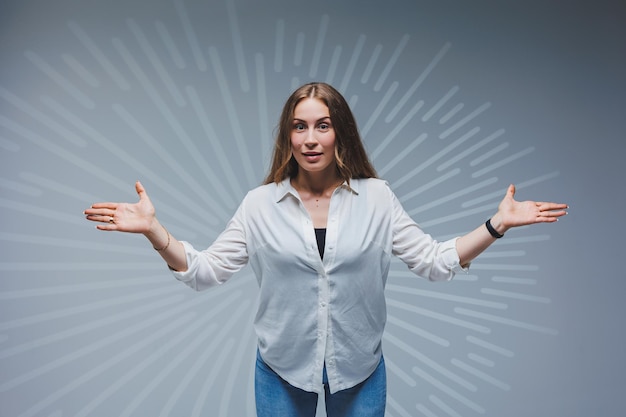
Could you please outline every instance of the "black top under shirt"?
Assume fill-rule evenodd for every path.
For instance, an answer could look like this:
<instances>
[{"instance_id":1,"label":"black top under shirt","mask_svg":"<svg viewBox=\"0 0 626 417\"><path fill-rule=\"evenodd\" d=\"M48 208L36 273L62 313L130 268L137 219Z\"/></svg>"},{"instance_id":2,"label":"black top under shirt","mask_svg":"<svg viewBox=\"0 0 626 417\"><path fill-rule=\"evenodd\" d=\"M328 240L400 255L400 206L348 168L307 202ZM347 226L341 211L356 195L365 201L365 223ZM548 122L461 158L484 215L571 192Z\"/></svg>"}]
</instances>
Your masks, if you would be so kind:
<instances>
[{"instance_id":1,"label":"black top under shirt","mask_svg":"<svg viewBox=\"0 0 626 417\"><path fill-rule=\"evenodd\" d=\"M326 232L326 228L315 228L315 231L318 249L321 259L323 260Z\"/></svg>"}]
</instances>

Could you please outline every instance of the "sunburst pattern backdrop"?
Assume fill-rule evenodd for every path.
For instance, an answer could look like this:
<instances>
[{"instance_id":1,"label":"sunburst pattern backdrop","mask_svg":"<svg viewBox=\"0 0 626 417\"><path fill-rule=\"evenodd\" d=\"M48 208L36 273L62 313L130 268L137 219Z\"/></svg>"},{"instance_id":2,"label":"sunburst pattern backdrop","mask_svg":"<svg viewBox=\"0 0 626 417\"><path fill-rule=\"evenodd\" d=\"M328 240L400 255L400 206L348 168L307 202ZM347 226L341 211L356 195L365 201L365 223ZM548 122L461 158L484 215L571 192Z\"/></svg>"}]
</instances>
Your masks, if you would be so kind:
<instances>
[{"instance_id":1,"label":"sunburst pattern backdrop","mask_svg":"<svg viewBox=\"0 0 626 417\"><path fill-rule=\"evenodd\" d=\"M535 8L456 4L440 6L418 2L301 2L232 0L201 2L177 0L121 2L6 2L2 7L2 78L0 82L0 218L0 414L7 417L120 416L254 416L253 369L256 340L251 325L255 313L256 281L248 268L219 288L197 294L175 280L143 237L99 232L84 220L82 210L97 201L135 201L134 180L141 180L155 204L159 218L175 236L201 248L209 245L222 229L247 191L261 183L268 165L276 123L284 99L300 84L314 80L330 82L344 94L354 110L367 148L381 177L387 179L410 215L438 240L469 232L494 212L508 184L516 183L519 199L557 199L573 204L572 214L557 225L543 225L512 231L474 262L469 273L444 284L431 284L410 274L401 262L393 263L387 288L388 326L383 340L389 380L387 416L467 416L586 415L619 409L606 399L624 385L624 361L588 362L589 356L615 353L603 336L625 340L619 318L613 330L594 328L594 317L616 316L615 297L625 287L605 275L589 276L589 262L607 268L612 249L600 249L589 235L581 236L587 201L600 193L593 180L623 153L616 115L625 108L609 95L605 117L615 123L604 140L605 159L595 158L581 142L596 116L572 104L580 94L566 89L589 75L602 87L607 80L623 93L623 83L613 70L570 67L574 52L550 49L562 44L552 10L538 19ZM590 392L582 379L592 369L601 385ZM610 30L613 17L601 4L595 11ZM617 56L610 41L598 65ZM588 281L600 279L607 285L599 296ZM580 43L578 51L586 59L594 48ZM560 27L569 35L576 22L566 21ZM585 11L571 7L572 16L583 16ZM596 307L586 316L587 303ZM624 54L615 64L624 67Z\"/></svg>"}]
</instances>

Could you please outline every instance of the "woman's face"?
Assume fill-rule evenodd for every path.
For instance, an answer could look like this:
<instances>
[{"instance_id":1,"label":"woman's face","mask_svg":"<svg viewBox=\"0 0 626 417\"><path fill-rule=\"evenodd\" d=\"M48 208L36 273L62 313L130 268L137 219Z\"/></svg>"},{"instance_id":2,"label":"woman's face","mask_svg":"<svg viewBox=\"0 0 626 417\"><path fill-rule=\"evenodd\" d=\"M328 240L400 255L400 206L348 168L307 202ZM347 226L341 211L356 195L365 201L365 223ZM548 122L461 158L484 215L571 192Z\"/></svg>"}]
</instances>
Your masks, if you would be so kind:
<instances>
[{"instance_id":1,"label":"woman's face","mask_svg":"<svg viewBox=\"0 0 626 417\"><path fill-rule=\"evenodd\" d=\"M296 105L292 122L291 137L292 153L300 168L308 172L327 173L332 176L336 175L335 145L335 132L330 117L328 108L322 101L312 98L305 98Z\"/></svg>"}]
</instances>

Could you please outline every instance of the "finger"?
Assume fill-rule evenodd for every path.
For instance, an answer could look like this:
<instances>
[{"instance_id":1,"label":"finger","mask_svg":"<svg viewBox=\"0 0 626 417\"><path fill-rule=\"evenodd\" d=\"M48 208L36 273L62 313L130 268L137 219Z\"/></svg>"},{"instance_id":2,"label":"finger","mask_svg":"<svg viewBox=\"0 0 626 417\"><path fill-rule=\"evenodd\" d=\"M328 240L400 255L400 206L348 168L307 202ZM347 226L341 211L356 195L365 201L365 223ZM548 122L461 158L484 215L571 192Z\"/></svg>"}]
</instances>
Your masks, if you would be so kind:
<instances>
[{"instance_id":1,"label":"finger","mask_svg":"<svg viewBox=\"0 0 626 417\"><path fill-rule=\"evenodd\" d=\"M104 216L114 216L115 212L115 209L105 208L92 209L86 209L83 213L87 215Z\"/></svg>"},{"instance_id":2,"label":"finger","mask_svg":"<svg viewBox=\"0 0 626 417\"><path fill-rule=\"evenodd\" d=\"M91 207L91 208L96 209L109 209L114 210L118 207L119 203L109 202L101 202L97 203L94 203Z\"/></svg>"},{"instance_id":3,"label":"finger","mask_svg":"<svg viewBox=\"0 0 626 417\"><path fill-rule=\"evenodd\" d=\"M516 188L514 184L510 184L507 190L507 196L513 199L516 192Z\"/></svg>"},{"instance_id":4,"label":"finger","mask_svg":"<svg viewBox=\"0 0 626 417\"><path fill-rule=\"evenodd\" d=\"M135 185L136 191L139 196L140 200L147 198L147 194L144 187L143 186L140 181L137 181Z\"/></svg>"}]
</instances>

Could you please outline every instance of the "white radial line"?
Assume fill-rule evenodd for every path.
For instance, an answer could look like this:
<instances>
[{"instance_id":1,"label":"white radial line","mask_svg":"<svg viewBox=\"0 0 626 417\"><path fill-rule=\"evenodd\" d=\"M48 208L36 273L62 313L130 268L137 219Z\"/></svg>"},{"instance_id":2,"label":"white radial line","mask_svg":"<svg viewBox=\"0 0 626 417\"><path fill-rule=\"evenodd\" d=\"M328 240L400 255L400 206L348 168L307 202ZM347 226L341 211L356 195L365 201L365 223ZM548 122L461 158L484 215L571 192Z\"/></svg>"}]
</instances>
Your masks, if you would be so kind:
<instances>
[{"instance_id":1,"label":"white radial line","mask_svg":"<svg viewBox=\"0 0 626 417\"><path fill-rule=\"evenodd\" d=\"M199 320L189 323L182 327L180 333L168 338L155 349L151 351L150 355L146 356L122 376L114 381L114 383L104 390L100 390L96 396L87 404L76 413L73 417L85 417L91 414L101 404L135 378L143 371L155 362L161 357L199 330L203 325L207 325L207 318L202 316ZM97 370L102 372L113 365L120 362L122 358L129 356L127 352L124 352L115 356L92 371L92 373ZM208 327L212 330L217 326L215 325Z\"/></svg>"},{"instance_id":2,"label":"white radial line","mask_svg":"<svg viewBox=\"0 0 626 417\"><path fill-rule=\"evenodd\" d=\"M320 25L314 48L313 52L311 65L309 75L312 78L316 78L324 45L325 38L327 34L329 22L329 16L325 14L321 18Z\"/></svg>"},{"instance_id":3,"label":"white radial line","mask_svg":"<svg viewBox=\"0 0 626 417\"><path fill-rule=\"evenodd\" d=\"M162 22L157 20L155 21L155 25L157 32L162 40L163 44L175 66L180 69L185 69L186 65L185 61L174 40L169 32L167 28Z\"/></svg>"},{"instance_id":4,"label":"white radial line","mask_svg":"<svg viewBox=\"0 0 626 417\"><path fill-rule=\"evenodd\" d=\"M219 195L225 195L226 191L206 160L195 144L189 137L185 130L176 116L174 115L153 85L137 63L132 55L118 38L112 41L120 54L151 99L172 129L200 170ZM205 191L205 187L194 187L198 196L203 198L206 204L218 212L223 210L221 205L215 203L214 199ZM226 212L221 215L228 215Z\"/></svg>"},{"instance_id":5,"label":"white radial line","mask_svg":"<svg viewBox=\"0 0 626 417\"><path fill-rule=\"evenodd\" d=\"M183 96L166 69L158 55L137 23L132 19L127 19L127 24L131 32L134 36L136 40L164 85L173 98L175 103L180 107L184 107L186 103Z\"/></svg>"},{"instance_id":6,"label":"white radial line","mask_svg":"<svg viewBox=\"0 0 626 417\"><path fill-rule=\"evenodd\" d=\"M446 216L442 216L428 221L424 221L420 222L420 225L425 228L444 223L460 219L482 213L492 211L496 206L496 204L491 204L473 208L475 209L467 209L461 212Z\"/></svg>"},{"instance_id":7,"label":"white radial line","mask_svg":"<svg viewBox=\"0 0 626 417\"><path fill-rule=\"evenodd\" d=\"M410 38L409 34L405 34L400 41L384 68L381 72L378 79L373 87L374 91L380 91L380 90L394 67L407 44Z\"/></svg>"},{"instance_id":8,"label":"white radial line","mask_svg":"<svg viewBox=\"0 0 626 417\"><path fill-rule=\"evenodd\" d=\"M326 82L331 85L334 84L334 79L337 69L338 63L340 59L342 50L341 46L336 46L333 53L326 77Z\"/></svg>"},{"instance_id":9,"label":"white radial line","mask_svg":"<svg viewBox=\"0 0 626 417\"><path fill-rule=\"evenodd\" d=\"M452 398L469 408L480 414L485 414L485 409L479 405L470 400L466 397L456 391L452 389L447 385L438 380L420 368L415 366L412 371L434 387L440 390Z\"/></svg>"},{"instance_id":10,"label":"white radial line","mask_svg":"<svg viewBox=\"0 0 626 417\"><path fill-rule=\"evenodd\" d=\"M83 45L91 54L94 58L117 85L120 89L125 91L130 89L130 84L96 44L78 24L72 20L67 23L70 30L79 40Z\"/></svg>"},{"instance_id":11,"label":"white radial line","mask_svg":"<svg viewBox=\"0 0 626 417\"><path fill-rule=\"evenodd\" d=\"M100 86L100 83L96 76L84 67L77 59L72 56L68 54L63 54L62 57L63 60L71 70L86 83L92 87L96 88Z\"/></svg>"},{"instance_id":12,"label":"white radial line","mask_svg":"<svg viewBox=\"0 0 626 417\"><path fill-rule=\"evenodd\" d=\"M361 130L362 136L365 137L368 135L369 131L374 125L377 121L384 107L388 104L397 88L399 84L397 82L393 82L378 104L372 113L368 118L365 124Z\"/></svg>"},{"instance_id":13,"label":"white radial line","mask_svg":"<svg viewBox=\"0 0 626 417\"><path fill-rule=\"evenodd\" d=\"M507 165L535 151L535 147L532 146L520 151L498 161L493 163L488 166L473 173L471 177L476 178L486 174L496 169Z\"/></svg>"},{"instance_id":14,"label":"white radial line","mask_svg":"<svg viewBox=\"0 0 626 417\"><path fill-rule=\"evenodd\" d=\"M271 130L268 122L269 118L268 111L268 100L264 61L262 54L257 54L255 60L257 80L256 78L257 94L257 105L259 121L261 148L261 156L265 164L264 168L269 168L269 165L271 157L272 139L269 134Z\"/></svg>"},{"instance_id":15,"label":"white radial line","mask_svg":"<svg viewBox=\"0 0 626 417\"><path fill-rule=\"evenodd\" d=\"M394 183L394 187L398 187L405 182L411 179L426 168L453 151L480 131L479 127L475 127L450 144L445 147L441 150L433 155L421 164L409 172Z\"/></svg>"},{"instance_id":16,"label":"white radial line","mask_svg":"<svg viewBox=\"0 0 626 417\"><path fill-rule=\"evenodd\" d=\"M37 368L31 370L16 377L11 380L5 381L0 385L0 392L6 392L29 381L40 377L52 371L63 367L81 358L103 349L115 343L126 339L154 326L156 326L160 329L164 327L163 324L166 320L178 319L181 317L193 317L195 313L186 311L207 302L204 297L198 297L185 304L179 303L170 308L139 322L130 325L117 332L88 345L84 345L65 355L56 358ZM217 305L213 307L211 311L215 309L221 310L225 307L227 303L232 302L241 295L241 291L236 291ZM184 327L190 320L181 322L180 328Z\"/></svg>"},{"instance_id":17,"label":"white radial line","mask_svg":"<svg viewBox=\"0 0 626 417\"><path fill-rule=\"evenodd\" d=\"M460 360L456 359L451 360L452 365L453 365L482 380L492 385L505 391L509 391L511 389L510 385L478 369Z\"/></svg>"},{"instance_id":18,"label":"white radial line","mask_svg":"<svg viewBox=\"0 0 626 417\"><path fill-rule=\"evenodd\" d=\"M511 250L509 251L490 251L481 254L481 259L506 258L513 257L521 257L526 255L526 251L522 250Z\"/></svg>"},{"instance_id":19,"label":"white radial line","mask_svg":"<svg viewBox=\"0 0 626 417\"><path fill-rule=\"evenodd\" d=\"M36 402L28 409L17 417L32 417L37 415L43 410L49 407L61 398L79 388L115 364L155 342L159 339L171 333L186 327L194 315L190 313L181 316L177 319L168 324L157 329L147 337L143 338L140 342L130 346L123 351L96 366L83 374L79 377L66 384L44 398Z\"/></svg>"},{"instance_id":20,"label":"white radial line","mask_svg":"<svg viewBox=\"0 0 626 417\"><path fill-rule=\"evenodd\" d=\"M406 126L415 116L424 104L423 101L420 101L415 104L400 122L396 124L392 130L383 140L376 148L372 153L372 159L376 159L382 151L386 149L393 140Z\"/></svg>"},{"instance_id":21,"label":"white radial line","mask_svg":"<svg viewBox=\"0 0 626 417\"><path fill-rule=\"evenodd\" d=\"M473 153L474 152L487 145L502 135L505 131L504 129L500 129L492 134L464 150L460 152L437 167L437 171L441 171L444 170Z\"/></svg>"},{"instance_id":22,"label":"white radial line","mask_svg":"<svg viewBox=\"0 0 626 417\"><path fill-rule=\"evenodd\" d=\"M495 276L490 279L494 282L517 285L537 285L537 279L527 278L509 277L499 276Z\"/></svg>"},{"instance_id":23,"label":"white radial line","mask_svg":"<svg viewBox=\"0 0 626 417\"><path fill-rule=\"evenodd\" d=\"M404 286L392 284L388 284L385 290L405 294L409 294L421 297L429 298L457 303L466 304L501 310L504 310L508 308L507 304L499 302L495 302L463 296L459 296L427 290L425 290Z\"/></svg>"},{"instance_id":24,"label":"white radial line","mask_svg":"<svg viewBox=\"0 0 626 417\"><path fill-rule=\"evenodd\" d=\"M474 362L475 362L481 365L493 368L495 366L495 362L489 359L483 357L479 355L472 353L468 353L468 358Z\"/></svg>"},{"instance_id":25,"label":"white radial line","mask_svg":"<svg viewBox=\"0 0 626 417\"><path fill-rule=\"evenodd\" d=\"M0 148L9 152L19 152L21 148L18 144L12 141L0 136Z\"/></svg>"},{"instance_id":26,"label":"white radial line","mask_svg":"<svg viewBox=\"0 0 626 417\"><path fill-rule=\"evenodd\" d=\"M445 131L440 134L439 138L444 139L446 138L468 123L474 119L486 110L491 106L491 102L487 102L482 105L460 120L453 125Z\"/></svg>"},{"instance_id":27,"label":"white radial line","mask_svg":"<svg viewBox=\"0 0 626 417\"><path fill-rule=\"evenodd\" d=\"M208 326L203 330L188 344L179 352L175 355L174 359L168 362L167 366L162 369L157 376L153 377L150 381L140 392L133 395L133 401L124 409L120 415L120 417L125 417L134 415L136 409L157 387L164 379L182 363L182 361L192 355L193 351L197 349L200 345L205 343L216 329L217 325L213 324Z\"/></svg>"},{"instance_id":28,"label":"white radial line","mask_svg":"<svg viewBox=\"0 0 626 417\"><path fill-rule=\"evenodd\" d=\"M42 207L5 199L0 197L0 207L2 207L23 213L27 213L42 218L52 220L56 220L56 222L63 222L78 225L84 225L84 220L80 217L82 216L67 214L60 212L48 211L42 210Z\"/></svg>"},{"instance_id":29,"label":"white radial line","mask_svg":"<svg viewBox=\"0 0 626 417\"><path fill-rule=\"evenodd\" d=\"M117 262L114 264L107 262L96 263L92 262L0 262L0 271L22 272L27 271L50 271L48 272L57 271L92 271L96 270L103 271L121 271L132 270L136 271L157 270L160 268L153 262Z\"/></svg>"},{"instance_id":30,"label":"white radial line","mask_svg":"<svg viewBox=\"0 0 626 417\"><path fill-rule=\"evenodd\" d=\"M516 184L516 190L518 191L530 186L558 177L561 174L557 171L556 171ZM498 199L502 198L504 194L503 190L499 190L467 201L462 204L462 207L469 207L476 204L491 200Z\"/></svg>"},{"instance_id":31,"label":"white radial line","mask_svg":"<svg viewBox=\"0 0 626 417\"><path fill-rule=\"evenodd\" d=\"M410 413L400 405L400 404L393 396L389 395L388 394L387 401L389 406L397 412L398 412L400 416L405 417L414 417L412 413ZM390 417L389 412L385 412L385 417Z\"/></svg>"},{"instance_id":32,"label":"white radial line","mask_svg":"<svg viewBox=\"0 0 626 417\"><path fill-rule=\"evenodd\" d=\"M501 346L485 341L469 334L466 338L468 342L485 349L491 352L496 353L507 358L511 358L514 357L514 352Z\"/></svg>"},{"instance_id":33,"label":"white radial line","mask_svg":"<svg viewBox=\"0 0 626 417\"><path fill-rule=\"evenodd\" d=\"M203 72L207 70L207 66L197 37L194 30L188 14L182 0L175 0L174 3L177 13L181 21L182 26L198 69Z\"/></svg>"},{"instance_id":34,"label":"white radial line","mask_svg":"<svg viewBox=\"0 0 626 417\"><path fill-rule=\"evenodd\" d=\"M470 161L470 166L474 167L484 162L494 158L494 156L506 149L510 146L510 142L503 142L483 153Z\"/></svg>"},{"instance_id":35,"label":"white radial line","mask_svg":"<svg viewBox=\"0 0 626 417\"><path fill-rule=\"evenodd\" d=\"M184 349L177 353L173 359L154 377L150 381L142 390L133 396L133 400L122 412L119 417L128 417L137 415L136 410L157 388L177 367L181 365L183 361L193 355L193 352L199 349L204 350L209 341L214 339L217 326L214 324L209 326L197 335L190 343L186 345ZM193 368L202 368L196 362ZM218 340L222 341L223 337ZM229 346L225 346L227 349Z\"/></svg>"},{"instance_id":36,"label":"white radial line","mask_svg":"<svg viewBox=\"0 0 626 417\"><path fill-rule=\"evenodd\" d=\"M368 82L371 75L376 64L377 63L383 48L381 44L378 44L374 49L366 66L362 75L361 79L361 83L364 84Z\"/></svg>"},{"instance_id":37,"label":"white radial line","mask_svg":"<svg viewBox=\"0 0 626 417\"><path fill-rule=\"evenodd\" d=\"M143 287L147 286L148 284L155 285L155 277L151 275L143 278L134 278L126 277L122 280L94 282L65 285L57 285L50 287L41 287L30 289L20 290L4 291L0 292L0 300L12 300L36 297L45 297L62 294L70 294L84 292L89 292L106 289L119 289L132 287L136 286ZM0 329L6 326L6 324L0 324Z\"/></svg>"},{"instance_id":38,"label":"white radial line","mask_svg":"<svg viewBox=\"0 0 626 417\"><path fill-rule=\"evenodd\" d=\"M346 68L341 82L339 85L339 91L346 91L350 82L355 69L359 58L364 46L366 38L365 34L361 34L358 39L356 45L353 50L351 57L348 64Z\"/></svg>"},{"instance_id":39,"label":"white radial line","mask_svg":"<svg viewBox=\"0 0 626 417\"><path fill-rule=\"evenodd\" d=\"M228 362L227 358L235 345L234 338L229 338L225 343L222 349L215 359L208 375L204 378L204 382L200 388L200 393L196 399L192 410L191 417L199 417L203 415L202 408L209 402L208 400L209 394L218 377L218 375L222 367L226 365Z\"/></svg>"},{"instance_id":40,"label":"white radial line","mask_svg":"<svg viewBox=\"0 0 626 417\"><path fill-rule=\"evenodd\" d=\"M557 335L558 331L548 327L536 325L491 314L476 311L458 307L454 308L454 312L458 314L494 323L502 324L502 325L519 328L540 333L551 335Z\"/></svg>"},{"instance_id":41,"label":"white radial line","mask_svg":"<svg viewBox=\"0 0 626 417\"><path fill-rule=\"evenodd\" d=\"M464 104L462 103L458 103L451 109L440 118L439 123L440 124L445 124L464 108Z\"/></svg>"},{"instance_id":42,"label":"white radial line","mask_svg":"<svg viewBox=\"0 0 626 417\"><path fill-rule=\"evenodd\" d=\"M186 324L179 333L170 337L162 343L158 344L158 348L154 349L151 354L144 358L120 377L115 380L108 388L100 391L98 395L74 415L74 417L85 417L91 414L101 404L130 382L153 364L160 358L187 339L204 328L214 331L217 325L210 325L209 320L214 319L218 311L212 311L211 314L200 316L198 319ZM103 371L119 361L115 361L105 367L100 367ZM154 377L150 382L155 382ZM129 356L124 353L124 357Z\"/></svg>"},{"instance_id":43,"label":"white radial line","mask_svg":"<svg viewBox=\"0 0 626 417\"><path fill-rule=\"evenodd\" d=\"M243 312L243 307L239 307L232 316L231 315L212 337L210 342L207 346L203 346L198 357L196 359L193 367L191 367L181 380L176 384L176 388L171 394L161 411L158 417L163 417L170 416L176 405L181 399L198 374L203 371L208 362L211 361L211 372L217 374L222 364L229 362L225 360L216 360L214 351L220 347L222 356L231 351L233 343L231 338L226 344L224 340L229 336Z\"/></svg>"},{"instance_id":44,"label":"white radial line","mask_svg":"<svg viewBox=\"0 0 626 417\"><path fill-rule=\"evenodd\" d=\"M37 186L59 194L61 194L69 198L82 202L92 202L97 201L97 197L91 194L84 192L81 190L62 184L50 179L31 172L20 172L20 178Z\"/></svg>"},{"instance_id":45,"label":"white radial line","mask_svg":"<svg viewBox=\"0 0 626 417\"><path fill-rule=\"evenodd\" d=\"M238 175L236 175L231 164L231 160L227 155L209 118L196 89L191 86L187 86L186 92L196 115L207 137L222 170L221 174L229 185L233 194L238 196L242 195L244 191L238 181ZM225 203L230 207L234 207L237 203L231 194L221 194L220 197L226 199Z\"/></svg>"},{"instance_id":46,"label":"white radial line","mask_svg":"<svg viewBox=\"0 0 626 417\"><path fill-rule=\"evenodd\" d=\"M537 296L531 295L515 292L500 290L488 288L482 288L481 293L488 295L505 298L546 304L551 304L551 299L547 297Z\"/></svg>"},{"instance_id":47,"label":"white radial line","mask_svg":"<svg viewBox=\"0 0 626 417\"><path fill-rule=\"evenodd\" d=\"M295 47L294 54L294 66L298 66L302 65L303 56L304 54L304 50L305 34L301 32L299 32L296 37Z\"/></svg>"},{"instance_id":48,"label":"white radial line","mask_svg":"<svg viewBox=\"0 0 626 417\"><path fill-rule=\"evenodd\" d=\"M462 189L456 192L451 193L443 197L422 205L413 209L408 212L409 215L413 216L417 214L456 199L462 196L493 184L497 182L497 178L494 177ZM436 186L448 179L449 179L459 174L461 170L457 168L449 171L445 174L430 182L420 187L411 193L407 193L404 197L413 197L423 192L425 187L430 186Z\"/></svg>"},{"instance_id":49,"label":"white radial line","mask_svg":"<svg viewBox=\"0 0 626 417\"><path fill-rule=\"evenodd\" d=\"M245 142L241 128L241 122L234 104L233 97L228 87L228 79L225 75L217 49L214 47L209 47L209 55L218 83L231 126L236 144L241 157L241 163L246 178L250 186L254 185L258 183L252 169L253 165L248 152L248 146Z\"/></svg>"},{"instance_id":50,"label":"white radial line","mask_svg":"<svg viewBox=\"0 0 626 417\"><path fill-rule=\"evenodd\" d=\"M453 317L438 313L422 308L414 306L410 304L404 303L392 299L388 299L387 305L417 314L426 317L459 327L469 330L475 331L480 333L487 334L491 332L490 328Z\"/></svg>"},{"instance_id":51,"label":"white radial line","mask_svg":"<svg viewBox=\"0 0 626 417\"><path fill-rule=\"evenodd\" d=\"M385 362L386 369L391 373L395 375L400 379L407 385L411 387L416 387L417 383L414 378L407 374L402 368L386 357Z\"/></svg>"},{"instance_id":52,"label":"white radial line","mask_svg":"<svg viewBox=\"0 0 626 417\"><path fill-rule=\"evenodd\" d=\"M486 271L498 270L517 271L538 271L539 267L537 265L519 264L521 265L513 264L487 264L477 261L471 265L473 269L479 271L479 270Z\"/></svg>"},{"instance_id":53,"label":"white radial line","mask_svg":"<svg viewBox=\"0 0 626 417\"><path fill-rule=\"evenodd\" d=\"M59 135L59 137L64 139L75 145L83 147L87 146L85 140L67 129L53 119L49 117L35 108L27 102L16 96L4 88L0 86L0 96L5 100L34 119Z\"/></svg>"},{"instance_id":54,"label":"white radial line","mask_svg":"<svg viewBox=\"0 0 626 417\"><path fill-rule=\"evenodd\" d=\"M427 417L440 417L425 406L423 404L419 404L419 403L416 405L416 409L423 415Z\"/></svg>"},{"instance_id":55,"label":"white radial line","mask_svg":"<svg viewBox=\"0 0 626 417\"><path fill-rule=\"evenodd\" d=\"M432 334L432 333L410 324L404 321L399 319L392 315L389 315L387 319L387 323L395 325L415 335L423 338L431 342L444 347L449 347L451 342L439 336Z\"/></svg>"},{"instance_id":56,"label":"white radial line","mask_svg":"<svg viewBox=\"0 0 626 417\"><path fill-rule=\"evenodd\" d=\"M92 332L103 327L120 322L126 323L135 317L148 312L159 311L176 303L183 301L184 297L180 296L175 296L151 303L143 303L138 307L124 311L124 312L111 315L109 312L105 312L104 317L96 320L90 320L81 325L77 326L26 342L11 346L11 347L0 351L0 359L4 359L12 356L24 354L35 349L40 349L51 344L60 342L84 333ZM158 294L152 293L142 297L134 297L134 301L141 301L155 296L171 293L171 288L166 291L160 290ZM56 317L50 319L46 318L37 322L42 322L59 319L67 316L67 311L55 311L50 313ZM71 309L82 314L96 309L83 306L82 308L77 308ZM129 301L121 300L118 302L107 302L108 306L119 306ZM101 302L98 309L104 308ZM29 317L29 319L34 319L38 317Z\"/></svg>"},{"instance_id":57,"label":"white radial line","mask_svg":"<svg viewBox=\"0 0 626 417\"><path fill-rule=\"evenodd\" d=\"M43 73L47 76L59 86L68 94L76 100L79 104L88 109L95 109L95 103L87 96L75 86L65 77L55 70L38 55L31 51L26 51L25 56Z\"/></svg>"},{"instance_id":58,"label":"white radial line","mask_svg":"<svg viewBox=\"0 0 626 417\"><path fill-rule=\"evenodd\" d=\"M471 392L476 392L477 388L476 386L438 363L408 344L392 335L385 333L383 337L388 342L394 345L416 359L416 360L425 365L442 376Z\"/></svg>"},{"instance_id":59,"label":"white radial line","mask_svg":"<svg viewBox=\"0 0 626 417\"><path fill-rule=\"evenodd\" d=\"M4 178L0 178L0 188L12 192L18 193L26 196L33 197L40 197L42 194L42 190L39 188L29 186L21 182L11 180Z\"/></svg>"},{"instance_id":60,"label":"white radial line","mask_svg":"<svg viewBox=\"0 0 626 417\"><path fill-rule=\"evenodd\" d=\"M276 23L275 34L274 62L274 71L278 73L283 71L283 67L284 56L285 36L285 21L282 19L278 19Z\"/></svg>"},{"instance_id":61,"label":"white radial line","mask_svg":"<svg viewBox=\"0 0 626 417\"><path fill-rule=\"evenodd\" d=\"M456 168L446 172L433 180L418 187L412 191L402 195L399 199L403 203L414 197L419 195L428 190L434 188L457 175L462 171L458 168ZM459 193L465 192L465 189L455 193L451 193L437 200L434 200L427 204L422 205L413 209L411 214L415 214L456 198L457 198Z\"/></svg>"},{"instance_id":62,"label":"white radial line","mask_svg":"<svg viewBox=\"0 0 626 417\"><path fill-rule=\"evenodd\" d=\"M456 94L459 90L459 86L453 86L442 98L438 100L436 104L430 109L426 112L422 118L422 121L427 121Z\"/></svg>"},{"instance_id":63,"label":"white radial line","mask_svg":"<svg viewBox=\"0 0 626 417\"><path fill-rule=\"evenodd\" d=\"M379 171L381 177L383 177L392 169L398 166L399 162L410 155L413 150L420 145L427 139L428 135L425 133L421 133L417 138L412 141L409 145L400 152L386 165Z\"/></svg>"},{"instance_id":64,"label":"white radial line","mask_svg":"<svg viewBox=\"0 0 626 417\"><path fill-rule=\"evenodd\" d=\"M406 92L389 114L385 120L388 123L392 121L396 117L400 110L411 98L419 87L445 55L452 45L448 41L440 50L415 81L406 91Z\"/></svg>"},{"instance_id":65,"label":"white radial line","mask_svg":"<svg viewBox=\"0 0 626 417\"><path fill-rule=\"evenodd\" d=\"M159 288L152 290L124 296L117 296L113 298L96 301L83 305L70 307L57 310L46 310L46 312L3 322L0 323L0 330L5 331L10 329L21 328L31 325L41 324L47 322L77 315L127 303L141 300L170 293L172 288Z\"/></svg>"},{"instance_id":66,"label":"white radial line","mask_svg":"<svg viewBox=\"0 0 626 417\"><path fill-rule=\"evenodd\" d=\"M194 189L194 196L196 192L204 195L206 201L211 201L210 207L224 218L230 217L223 205L217 202L215 198L210 198L206 191L199 191L205 189L177 160L173 158L168 150L148 132L144 125L138 120L122 105L114 104L113 109L120 119L126 123L142 141L151 148L167 165L173 171L188 185ZM206 219L207 207L200 206L181 191L179 187L173 185L168 180L144 165L133 157L128 155L120 148L113 144L109 147L109 141L97 134L92 136L104 147L110 150L120 149L114 154L136 169L158 186L164 190L175 200L191 211L197 214L199 218L207 221L212 225L219 223L217 218ZM189 223L190 217L179 213L173 213L177 221ZM222 189L220 196L232 205L234 203L229 194ZM202 227L194 219L195 227Z\"/></svg>"},{"instance_id":67,"label":"white radial line","mask_svg":"<svg viewBox=\"0 0 626 417\"><path fill-rule=\"evenodd\" d=\"M241 90L247 93L250 89L249 77L247 73L242 39L239 24L237 18L237 13L235 7L234 0L229 0L226 2L228 18L231 31L231 35L233 43L234 52L239 76Z\"/></svg>"},{"instance_id":68,"label":"white radial line","mask_svg":"<svg viewBox=\"0 0 626 417\"><path fill-rule=\"evenodd\" d=\"M228 352L232 354L232 365L229 370L228 375L224 383L224 388L220 403L218 415L224 417L230 416L231 402L234 395L241 387L237 386L237 375L244 361L244 357L248 348L250 345L240 341L235 352ZM252 323L256 315L256 310L252 307L250 310L250 315L246 321L246 323ZM254 332L250 330L249 334L252 338ZM238 328L242 328L244 326L238 326Z\"/></svg>"},{"instance_id":69,"label":"white radial line","mask_svg":"<svg viewBox=\"0 0 626 417\"><path fill-rule=\"evenodd\" d=\"M125 151L124 149L108 139L95 129L86 123L80 118L72 113L59 103L47 97L43 97L42 102L58 115L71 124L84 135L88 137L118 158L141 173L145 176L153 179L155 183L184 200L188 200L188 198L178 191L157 173L147 167L137 159ZM203 227L196 220L184 215L169 204L165 203L159 203L160 210L167 213L171 213L173 217L197 230L198 228ZM221 206L210 200L206 193L199 189L200 185L196 183L196 195L205 195L207 200L213 203L214 210L226 218L229 216ZM123 185L118 185L120 181L116 181L115 186L125 192L129 192L133 188L127 184ZM93 164L87 168L80 166L89 173L98 172ZM218 224L217 218L206 219L206 216L202 216L203 219L211 224ZM119 111L119 106L114 106L114 110ZM200 212L206 214L206 208Z\"/></svg>"},{"instance_id":70,"label":"white radial line","mask_svg":"<svg viewBox=\"0 0 626 417\"><path fill-rule=\"evenodd\" d=\"M429 394L429 399L431 402L433 404L448 415L448 416L453 417L462 417L462 414L461 414L456 411L445 402L440 399L440 398L436 396L431 394L430 396Z\"/></svg>"}]
</instances>

